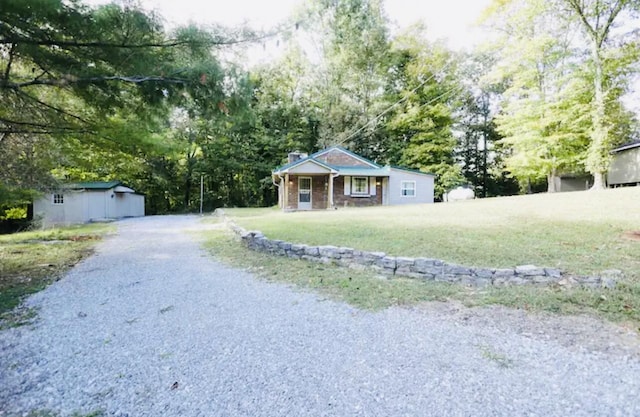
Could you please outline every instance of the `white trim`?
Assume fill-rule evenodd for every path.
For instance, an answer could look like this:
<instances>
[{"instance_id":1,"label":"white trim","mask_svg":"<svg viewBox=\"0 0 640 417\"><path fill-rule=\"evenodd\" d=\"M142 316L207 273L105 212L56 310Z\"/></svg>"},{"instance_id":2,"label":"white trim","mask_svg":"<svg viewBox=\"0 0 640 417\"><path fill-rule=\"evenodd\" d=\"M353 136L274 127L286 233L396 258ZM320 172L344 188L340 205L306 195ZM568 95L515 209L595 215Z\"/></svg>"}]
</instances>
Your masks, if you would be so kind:
<instances>
[{"instance_id":1,"label":"white trim","mask_svg":"<svg viewBox=\"0 0 640 417\"><path fill-rule=\"evenodd\" d=\"M283 172L287 172L291 174L297 174L301 175L310 174L325 174L333 172L332 169L317 161L311 160L306 160L296 165L288 168Z\"/></svg>"},{"instance_id":2,"label":"white trim","mask_svg":"<svg viewBox=\"0 0 640 417\"><path fill-rule=\"evenodd\" d=\"M611 153L616 153L627 150L637 148L635 147L640 147L640 142L636 142L628 145L617 148L612 150Z\"/></svg>"},{"instance_id":3,"label":"white trim","mask_svg":"<svg viewBox=\"0 0 640 417\"><path fill-rule=\"evenodd\" d=\"M134 193L136 192L132 189L128 187L120 185L119 185L113 188L113 190L114 192L119 193Z\"/></svg>"},{"instance_id":4,"label":"white trim","mask_svg":"<svg viewBox=\"0 0 640 417\"><path fill-rule=\"evenodd\" d=\"M305 159L298 161L292 165L283 170L277 170L272 173L281 174L288 173L292 170L301 166L308 163L312 163L327 170L329 172L333 173L338 172L334 170L334 169L320 161L318 161L312 158L308 158L310 159Z\"/></svg>"},{"instance_id":5,"label":"white trim","mask_svg":"<svg viewBox=\"0 0 640 417\"><path fill-rule=\"evenodd\" d=\"M313 181L312 177L306 176L299 176L298 179L298 210L310 210L313 208L312 201L312 197ZM300 202L301 189L302 190L300 186L301 180L306 180L309 179L309 188L304 191L308 191L309 197L309 202ZM302 208L301 205L305 205Z\"/></svg>"},{"instance_id":6,"label":"white trim","mask_svg":"<svg viewBox=\"0 0 640 417\"><path fill-rule=\"evenodd\" d=\"M417 171L412 169L398 167L388 166L386 167L391 171L404 173L409 174L420 175L435 178L438 176L436 174Z\"/></svg>"},{"instance_id":7,"label":"white trim","mask_svg":"<svg viewBox=\"0 0 640 417\"><path fill-rule=\"evenodd\" d=\"M389 185L389 177L384 177L382 180L382 205L388 205L389 203L389 189L388 191Z\"/></svg>"},{"instance_id":8,"label":"white trim","mask_svg":"<svg viewBox=\"0 0 640 417\"><path fill-rule=\"evenodd\" d=\"M400 190L400 196L403 198L415 198L417 194L416 183L416 181L410 180L403 180L401 181ZM407 195L403 192L410 190L413 191L413 195ZM406 189L405 184L412 184L414 188L407 188Z\"/></svg>"},{"instance_id":9,"label":"white trim","mask_svg":"<svg viewBox=\"0 0 640 417\"><path fill-rule=\"evenodd\" d=\"M64 194L62 193L53 193L52 196L52 204L55 205L63 205L64 203Z\"/></svg>"},{"instance_id":10,"label":"white trim","mask_svg":"<svg viewBox=\"0 0 640 417\"><path fill-rule=\"evenodd\" d=\"M348 195L347 196L351 195L351 176L344 176L344 195Z\"/></svg>"},{"instance_id":11,"label":"white trim","mask_svg":"<svg viewBox=\"0 0 640 417\"><path fill-rule=\"evenodd\" d=\"M350 153L338 147L331 147L312 155L314 159L315 158L322 155L323 155L331 151L338 151L344 154L360 161L372 167L376 168L380 168L380 166L367 160L360 156L354 153Z\"/></svg>"}]
</instances>

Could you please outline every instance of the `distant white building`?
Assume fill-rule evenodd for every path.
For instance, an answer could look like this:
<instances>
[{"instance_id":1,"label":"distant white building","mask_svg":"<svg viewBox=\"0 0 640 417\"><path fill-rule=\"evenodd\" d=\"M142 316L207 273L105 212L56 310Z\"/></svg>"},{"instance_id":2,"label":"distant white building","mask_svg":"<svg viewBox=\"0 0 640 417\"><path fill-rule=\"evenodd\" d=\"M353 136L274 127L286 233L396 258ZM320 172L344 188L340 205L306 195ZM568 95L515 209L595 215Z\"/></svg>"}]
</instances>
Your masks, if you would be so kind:
<instances>
[{"instance_id":1,"label":"distant white building","mask_svg":"<svg viewBox=\"0 0 640 417\"><path fill-rule=\"evenodd\" d=\"M129 217L139 217L145 215L144 200L144 195L137 193L117 180L109 182L84 182L64 185L59 190L45 195L34 202L34 218L40 218L45 226L77 224Z\"/></svg>"},{"instance_id":2,"label":"distant white building","mask_svg":"<svg viewBox=\"0 0 640 417\"><path fill-rule=\"evenodd\" d=\"M470 188L460 186L451 190L443 195L443 200L447 202L461 201L466 200L471 200L475 198L475 192Z\"/></svg>"}]
</instances>

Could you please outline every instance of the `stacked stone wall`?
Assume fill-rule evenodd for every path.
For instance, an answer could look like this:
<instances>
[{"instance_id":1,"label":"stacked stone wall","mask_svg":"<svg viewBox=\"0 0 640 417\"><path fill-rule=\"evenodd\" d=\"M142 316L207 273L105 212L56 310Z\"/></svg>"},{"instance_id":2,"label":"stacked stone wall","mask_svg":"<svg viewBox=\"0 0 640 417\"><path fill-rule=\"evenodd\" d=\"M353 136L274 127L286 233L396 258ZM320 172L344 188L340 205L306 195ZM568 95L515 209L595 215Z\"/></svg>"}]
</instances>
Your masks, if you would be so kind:
<instances>
[{"instance_id":1,"label":"stacked stone wall","mask_svg":"<svg viewBox=\"0 0 640 417\"><path fill-rule=\"evenodd\" d=\"M242 240L249 249L274 255L313 262L338 265L349 268L374 271L386 277L402 277L433 281L455 283L479 287L488 286L502 286L525 285L547 286L554 285L563 287L578 286L593 288L613 288L622 273L617 270L603 271L599 276L570 276L555 268L547 268L530 265L522 265L511 268L481 268L465 266L425 257L412 257L390 256L383 252L360 251L352 248L327 245L319 246L292 243L268 238L258 231L247 231L224 217L227 224Z\"/></svg>"}]
</instances>

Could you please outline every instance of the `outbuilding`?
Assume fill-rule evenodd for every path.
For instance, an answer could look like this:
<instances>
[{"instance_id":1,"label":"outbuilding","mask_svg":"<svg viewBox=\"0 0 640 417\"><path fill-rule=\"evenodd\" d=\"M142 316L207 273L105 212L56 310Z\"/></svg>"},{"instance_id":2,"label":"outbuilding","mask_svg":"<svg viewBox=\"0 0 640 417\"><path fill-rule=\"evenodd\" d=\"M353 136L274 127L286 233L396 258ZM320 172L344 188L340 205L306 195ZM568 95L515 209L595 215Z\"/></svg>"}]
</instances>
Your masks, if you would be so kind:
<instances>
[{"instance_id":1,"label":"outbuilding","mask_svg":"<svg viewBox=\"0 0 640 417\"><path fill-rule=\"evenodd\" d=\"M44 226L78 224L131 217L145 216L145 204L144 195L137 193L131 188L118 181L108 182L83 182L63 185L59 189L45 195L34 202L34 217L41 220Z\"/></svg>"},{"instance_id":2,"label":"outbuilding","mask_svg":"<svg viewBox=\"0 0 640 417\"><path fill-rule=\"evenodd\" d=\"M612 151L612 159L607 178L608 186L613 187L640 185L640 140L628 143L617 148Z\"/></svg>"}]
</instances>

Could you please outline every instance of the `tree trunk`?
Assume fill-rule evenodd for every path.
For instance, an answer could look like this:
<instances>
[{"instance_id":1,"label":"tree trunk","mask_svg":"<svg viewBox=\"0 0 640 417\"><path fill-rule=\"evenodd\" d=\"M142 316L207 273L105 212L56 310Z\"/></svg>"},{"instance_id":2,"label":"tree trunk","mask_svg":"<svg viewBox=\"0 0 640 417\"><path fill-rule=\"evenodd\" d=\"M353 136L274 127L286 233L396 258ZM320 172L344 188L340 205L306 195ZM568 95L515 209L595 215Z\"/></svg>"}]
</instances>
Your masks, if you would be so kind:
<instances>
[{"instance_id":1,"label":"tree trunk","mask_svg":"<svg viewBox=\"0 0 640 417\"><path fill-rule=\"evenodd\" d=\"M547 178L548 182L548 187L547 192L550 193L554 193L559 192L559 190L556 186L556 182L555 180L557 177L555 168L548 174Z\"/></svg>"},{"instance_id":2,"label":"tree trunk","mask_svg":"<svg viewBox=\"0 0 640 417\"><path fill-rule=\"evenodd\" d=\"M590 190L603 190L607 188L606 180L605 178L605 174L603 173L595 173L594 176L594 182Z\"/></svg>"},{"instance_id":3,"label":"tree trunk","mask_svg":"<svg viewBox=\"0 0 640 417\"><path fill-rule=\"evenodd\" d=\"M602 189L606 188L604 177L609 167L610 162L609 149L609 135L608 128L606 124L606 97L604 83L603 63L596 40L593 40L592 51L592 56L594 63L595 70L594 79L594 97L592 119L593 129L591 141L587 154L586 166L588 171L594 176L594 183L591 189Z\"/></svg>"},{"instance_id":4,"label":"tree trunk","mask_svg":"<svg viewBox=\"0 0 640 417\"><path fill-rule=\"evenodd\" d=\"M189 212L190 207L191 191L192 183L191 178L191 174L189 173L185 181L184 203L184 209Z\"/></svg>"},{"instance_id":5,"label":"tree trunk","mask_svg":"<svg viewBox=\"0 0 640 417\"><path fill-rule=\"evenodd\" d=\"M488 149L487 151L488 141L488 115L486 111L483 111L483 126L482 133L483 139L483 143L482 178L482 197L485 198L487 197L488 176L487 161ZM484 106L486 110L487 106Z\"/></svg>"}]
</instances>

